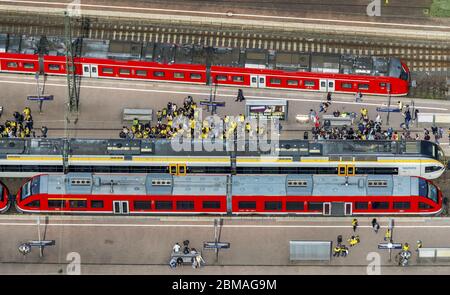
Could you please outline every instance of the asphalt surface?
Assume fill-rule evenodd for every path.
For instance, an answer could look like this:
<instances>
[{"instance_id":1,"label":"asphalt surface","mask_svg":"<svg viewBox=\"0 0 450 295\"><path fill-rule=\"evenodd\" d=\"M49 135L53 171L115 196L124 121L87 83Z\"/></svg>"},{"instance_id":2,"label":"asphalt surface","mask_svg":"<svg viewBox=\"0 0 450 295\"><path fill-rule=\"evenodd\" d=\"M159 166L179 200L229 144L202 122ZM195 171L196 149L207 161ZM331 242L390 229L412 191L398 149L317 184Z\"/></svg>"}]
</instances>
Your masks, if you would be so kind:
<instances>
[{"instance_id":1,"label":"asphalt surface","mask_svg":"<svg viewBox=\"0 0 450 295\"><path fill-rule=\"evenodd\" d=\"M334 258L329 262L290 262L289 257L289 241L294 240L331 241L335 242L337 235L342 235L345 242L353 233L350 218L232 218L225 218L221 230L220 241L232 243L230 249L219 251L219 259L216 263L214 251L202 250L202 242L214 240L213 218L204 217L189 218L185 217L150 218L132 217L96 217L50 216L47 221L41 217L41 234L44 240L56 240L56 245L44 249L44 256L40 258L38 249L33 249L28 255L24 256L18 252L18 245L29 240L37 240L36 216L0 216L0 238L2 245L0 252L0 274L25 273L41 274L65 273L73 252L80 254L81 274L264 274L312 274L316 273L367 274L368 255L378 255L382 274L450 274L450 261L417 261L414 249L410 267L404 268L398 266L394 259L390 262L387 250L378 250L377 243L382 243L384 232L388 223L388 218L380 218L381 230L376 235L370 227L370 218L359 218L359 227L355 232L361 237L361 243L350 249L349 256ZM403 243L407 242L414 248L417 239L421 239L425 247L450 247L449 233L450 227L450 219L414 218L396 218L393 237L394 242ZM189 238L191 247L201 251L206 263L204 268L195 270L188 264L171 271L167 264L169 260L172 247L175 242L180 242ZM393 257L400 251L394 250Z\"/></svg>"}]
</instances>

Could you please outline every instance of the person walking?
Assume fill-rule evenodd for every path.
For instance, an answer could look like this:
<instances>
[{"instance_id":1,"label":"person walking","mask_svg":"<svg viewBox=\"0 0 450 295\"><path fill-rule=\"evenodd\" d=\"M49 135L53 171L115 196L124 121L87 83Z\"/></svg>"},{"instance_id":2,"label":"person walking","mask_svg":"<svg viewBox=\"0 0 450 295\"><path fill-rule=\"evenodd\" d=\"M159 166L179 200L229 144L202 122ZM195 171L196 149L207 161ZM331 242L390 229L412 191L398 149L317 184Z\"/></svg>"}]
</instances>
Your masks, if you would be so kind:
<instances>
[{"instance_id":1,"label":"person walking","mask_svg":"<svg viewBox=\"0 0 450 295\"><path fill-rule=\"evenodd\" d=\"M392 236L392 234L390 229L388 228L386 231L384 239L384 241L389 241L390 243Z\"/></svg>"},{"instance_id":2,"label":"person walking","mask_svg":"<svg viewBox=\"0 0 450 295\"><path fill-rule=\"evenodd\" d=\"M237 97L235 101L238 102L243 102L241 101L245 100L245 98L243 94L243 90L242 89L238 89L238 92Z\"/></svg>"},{"instance_id":3,"label":"person walking","mask_svg":"<svg viewBox=\"0 0 450 295\"><path fill-rule=\"evenodd\" d=\"M358 221L355 217L352 221L353 232L354 231L355 232L358 226Z\"/></svg>"},{"instance_id":4,"label":"person walking","mask_svg":"<svg viewBox=\"0 0 450 295\"><path fill-rule=\"evenodd\" d=\"M372 221L372 227L375 233L378 233L378 231L380 227L379 223L378 223L376 218L375 217Z\"/></svg>"},{"instance_id":5,"label":"person walking","mask_svg":"<svg viewBox=\"0 0 450 295\"><path fill-rule=\"evenodd\" d=\"M333 256L336 257L340 256L341 252L341 245L336 245L333 250Z\"/></svg>"},{"instance_id":6,"label":"person walking","mask_svg":"<svg viewBox=\"0 0 450 295\"><path fill-rule=\"evenodd\" d=\"M416 252L419 252L419 249L422 248L423 245L421 240L418 240L416 243Z\"/></svg>"},{"instance_id":7,"label":"person walking","mask_svg":"<svg viewBox=\"0 0 450 295\"><path fill-rule=\"evenodd\" d=\"M362 94L361 92L357 92L355 95L355 102L362 102Z\"/></svg>"},{"instance_id":8,"label":"person walking","mask_svg":"<svg viewBox=\"0 0 450 295\"><path fill-rule=\"evenodd\" d=\"M332 99L332 95L331 92L328 92L327 97L327 101L330 105L331 103Z\"/></svg>"}]
</instances>

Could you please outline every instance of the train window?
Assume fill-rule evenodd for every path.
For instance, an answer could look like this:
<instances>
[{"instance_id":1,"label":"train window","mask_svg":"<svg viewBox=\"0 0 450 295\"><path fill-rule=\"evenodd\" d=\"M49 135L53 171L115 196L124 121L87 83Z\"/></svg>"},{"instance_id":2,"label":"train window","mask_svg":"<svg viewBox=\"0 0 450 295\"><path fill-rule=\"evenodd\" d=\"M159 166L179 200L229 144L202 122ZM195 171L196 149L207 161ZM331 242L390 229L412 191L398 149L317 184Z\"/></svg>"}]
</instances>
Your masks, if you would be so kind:
<instances>
[{"instance_id":1,"label":"train window","mask_svg":"<svg viewBox=\"0 0 450 295\"><path fill-rule=\"evenodd\" d=\"M174 78L177 78L184 79L185 76L184 73L178 72L174 72Z\"/></svg>"},{"instance_id":2,"label":"train window","mask_svg":"<svg viewBox=\"0 0 450 295\"><path fill-rule=\"evenodd\" d=\"M26 206L31 207L40 207L40 200L36 200L32 201L30 203L26 204Z\"/></svg>"},{"instance_id":3,"label":"train window","mask_svg":"<svg viewBox=\"0 0 450 295\"><path fill-rule=\"evenodd\" d=\"M304 202L302 201L287 201L286 204L286 210L296 210L296 211L300 210L304 210Z\"/></svg>"},{"instance_id":4,"label":"train window","mask_svg":"<svg viewBox=\"0 0 450 295\"><path fill-rule=\"evenodd\" d=\"M309 80L305 80L304 82L304 86L309 87L314 87L315 85L315 81Z\"/></svg>"},{"instance_id":5,"label":"train window","mask_svg":"<svg viewBox=\"0 0 450 295\"><path fill-rule=\"evenodd\" d=\"M225 75L217 75L216 77L216 81L227 81L227 76Z\"/></svg>"},{"instance_id":6,"label":"train window","mask_svg":"<svg viewBox=\"0 0 450 295\"><path fill-rule=\"evenodd\" d=\"M311 211L322 211L323 209L323 202L309 202L308 205L308 210Z\"/></svg>"},{"instance_id":7,"label":"train window","mask_svg":"<svg viewBox=\"0 0 450 295\"><path fill-rule=\"evenodd\" d=\"M48 207L53 208L64 208L65 206L65 200L48 200Z\"/></svg>"},{"instance_id":8,"label":"train window","mask_svg":"<svg viewBox=\"0 0 450 295\"><path fill-rule=\"evenodd\" d=\"M426 166L425 169L425 173L429 173L434 172L441 170L441 167L439 166Z\"/></svg>"},{"instance_id":9,"label":"train window","mask_svg":"<svg viewBox=\"0 0 450 295\"><path fill-rule=\"evenodd\" d=\"M287 85L290 86L297 86L299 85L299 81L297 80L287 80Z\"/></svg>"},{"instance_id":10,"label":"train window","mask_svg":"<svg viewBox=\"0 0 450 295\"><path fill-rule=\"evenodd\" d=\"M379 86L383 88L384 88L388 85L386 83L382 82L383 83L379 83Z\"/></svg>"},{"instance_id":11,"label":"train window","mask_svg":"<svg viewBox=\"0 0 450 295\"><path fill-rule=\"evenodd\" d=\"M243 76L232 76L232 81L235 82L243 82L244 80Z\"/></svg>"},{"instance_id":12,"label":"train window","mask_svg":"<svg viewBox=\"0 0 450 295\"><path fill-rule=\"evenodd\" d=\"M342 88L347 89L352 89L352 83L350 83L342 82L341 85Z\"/></svg>"},{"instance_id":13,"label":"train window","mask_svg":"<svg viewBox=\"0 0 450 295\"><path fill-rule=\"evenodd\" d=\"M430 209L434 208L432 206L428 204L423 202L419 202L419 209Z\"/></svg>"},{"instance_id":14,"label":"train window","mask_svg":"<svg viewBox=\"0 0 450 295\"><path fill-rule=\"evenodd\" d=\"M148 72L145 70L136 70L136 74L137 76L141 76L146 77Z\"/></svg>"},{"instance_id":15,"label":"train window","mask_svg":"<svg viewBox=\"0 0 450 295\"><path fill-rule=\"evenodd\" d=\"M14 62L8 62L7 65L8 68L17 68L18 67L18 63Z\"/></svg>"},{"instance_id":16,"label":"train window","mask_svg":"<svg viewBox=\"0 0 450 295\"><path fill-rule=\"evenodd\" d=\"M24 68L27 69L34 69L34 64L32 63L24 63Z\"/></svg>"},{"instance_id":17,"label":"train window","mask_svg":"<svg viewBox=\"0 0 450 295\"><path fill-rule=\"evenodd\" d=\"M203 209L220 209L221 205L220 201L203 201L202 205Z\"/></svg>"},{"instance_id":18,"label":"train window","mask_svg":"<svg viewBox=\"0 0 450 295\"><path fill-rule=\"evenodd\" d=\"M394 202L393 204L393 208L396 209L410 209L410 202Z\"/></svg>"},{"instance_id":19,"label":"train window","mask_svg":"<svg viewBox=\"0 0 450 295\"><path fill-rule=\"evenodd\" d=\"M194 201L177 201L176 204L176 209L179 210L193 210L194 208Z\"/></svg>"},{"instance_id":20,"label":"train window","mask_svg":"<svg viewBox=\"0 0 450 295\"><path fill-rule=\"evenodd\" d=\"M190 76L191 79L195 79L196 80L201 79L201 74L195 73L191 73Z\"/></svg>"},{"instance_id":21,"label":"train window","mask_svg":"<svg viewBox=\"0 0 450 295\"><path fill-rule=\"evenodd\" d=\"M113 74L113 69L111 68L102 68L102 73L105 74Z\"/></svg>"},{"instance_id":22,"label":"train window","mask_svg":"<svg viewBox=\"0 0 450 295\"><path fill-rule=\"evenodd\" d=\"M372 202L372 209L377 210L389 209L389 202Z\"/></svg>"},{"instance_id":23,"label":"train window","mask_svg":"<svg viewBox=\"0 0 450 295\"><path fill-rule=\"evenodd\" d=\"M87 208L87 201L85 200L70 200L69 203L69 207L72 208Z\"/></svg>"},{"instance_id":24,"label":"train window","mask_svg":"<svg viewBox=\"0 0 450 295\"><path fill-rule=\"evenodd\" d=\"M55 71L59 71L60 69L60 65L58 64L49 64L49 70Z\"/></svg>"},{"instance_id":25,"label":"train window","mask_svg":"<svg viewBox=\"0 0 450 295\"><path fill-rule=\"evenodd\" d=\"M239 201L238 204L239 209L256 209L256 202L254 201Z\"/></svg>"},{"instance_id":26,"label":"train window","mask_svg":"<svg viewBox=\"0 0 450 295\"><path fill-rule=\"evenodd\" d=\"M165 73L161 71L157 71L153 72L153 75L156 77L164 77L165 75Z\"/></svg>"},{"instance_id":27,"label":"train window","mask_svg":"<svg viewBox=\"0 0 450 295\"><path fill-rule=\"evenodd\" d=\"M135 211L136 210L150 210L151 208L151 202L149 201L134 201L133 203Z\"/></svg>"},{"instance_id":28,"label":"train window","mask_svg":"<svg viewBox=\"0 0 450 295\"><path fill-rule=\"evenodd\" d=\"M281 83L281 79L275 78L271 78L270 81L271 85L272 84L280 85Z\"/></svg>"},{"instance_id":29,"label":"train window","mask_svg":"<svg viewBox=\"0 0 450 295\"><path fill-rule=\"evenodd\" d=\"M131 72L130 69L125 69L121 68L120 70L119 68L119 74L126 75L130 75Z\"/></svg>"},{"instance_id":30,"label":"train window","mask_svg":"<svg viewBox=\"0 0 450 295\"><path fill-rule=\"evenodd\" d=\"M89 203L91 204L91 208L102 208L104 207L104 203L103 200L93 200Z\"/></svg>"},{"instance_id":31,"label":"train window","mask_svg":"<svg viewBox=\"0 0 450 295\"><path fill-rule=\"evenodd\" d=\"M266 200L264 209L267 210L274 210L278 211L282 210L282 202L280 201L267 201Z\"/></svg>"},{"instance_id":32,"label":"train window","mask_svg":"<svg viewBox=\"0 0 450 295\"><path fill-rule=\"evenodd\" d=\"M155 209L158 210L172 210L172 205L173 207L172 201L156 201L155 204Z\"/></svg>"},{"instance_id":33,"label":"train window","mask_svg":"<svg viewBox=\"0 0 450 295\"><path fill-rule=\"evenodd\" d=\"M368 209L368 202L355 202L355 209L361 210L365 210Z\"/></svg>"},{"instance_id":34,"label":"train window","mask_svg":"<svg viewBox=\"0 0 450 295\"><path fill-rule=\"evenodd\" d=\"M358 84L358 89L361 90L369 90L369 84Z\"/></svg>"}]
</instances>

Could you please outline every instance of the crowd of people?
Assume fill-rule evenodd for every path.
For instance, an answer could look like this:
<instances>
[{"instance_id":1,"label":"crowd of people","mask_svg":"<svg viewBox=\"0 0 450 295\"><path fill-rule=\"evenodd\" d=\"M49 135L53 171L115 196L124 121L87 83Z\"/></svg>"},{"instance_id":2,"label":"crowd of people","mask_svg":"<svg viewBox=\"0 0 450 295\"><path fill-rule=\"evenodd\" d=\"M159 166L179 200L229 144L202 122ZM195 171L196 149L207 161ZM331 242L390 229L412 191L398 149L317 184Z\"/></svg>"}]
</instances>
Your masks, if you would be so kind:
<instances>
[{"instance_id":1,"label":"crowd of people","mask_svg":"<svg viewBox=\"0 0 450 295\"><path fill-rule=\"evenodd\" d=\"M237 130L240 123L244 124L245 131L251 135L261 134L266 130L262 127L258 126L253 126L248 122L243 114L239 115L236 121L234 117L226 116L220 119L221 122L216 122L214 118L210 117L200 121L198 109L197 105L191 95L184 99L183 105L179 106L169 101L167 105L168 106L156 112L157 122L153 127L150 122L142 123L136 117L133 121L131 128L124 126L119 136L122 138L134 139L159 138L171 139L178 135L182 135L189 138L202 139L212 138L223 139L231 138L236 135ZM179 116L182 116L183 120L178 120ZM200 132L195 133L196 129ZM201 126L196 125L201 123Z\"/></svg>"},{"instance_id":2,"label":"crowd of people","mask_svg":"<svg viewBox=\"0 0 450 295\"><path fill-rule=\"evenodd\" d=\"M29 107L25 107L21 113L17 111L13 113L13 118L10 120L6 120L4 124L0 124L0 138L23 138L36 137L36 134L34 130L34 125L33 118L31 113L31 109ZM41 137L46 138L47 136L48 128L45 126L41 126Z\"/></svg>"},{"instance_id":3,"label":"crowd of people","mask_svg":"<svg viewBox=\"0 0 450 295\"><path fill-rule=\"evenodd\" d=\"M10 120L6 120L4 124L0 124L0 137L7 138L18 138L35 137L33 129L33 119L31 114L31 110L29 107L25 107L22 113L14 112L13 116L14 118Z\"/></svg>"},{"instance_id":4,"label":"crowd of people","mask_svg":"<svg viewBox=\"0 0 450 295\"><path fill-rule=\"evenodd\" d=\"M410 123L416 121L419 112L416 108L413 112L409 105L405 105L399 100L398 105L391 110L401 114L404 118L404 122L400 126L402 131L396 131L390 126L387 128L383 128L381 116L378 112L375 118L370 118L368 109L364 107L360 109L359 117L356 113L350 112L341 112L337 109L333 111L333 117L340 118L347 118L351 119L351 123L343 126L332 126L330 120L320 120L319 114L321 113L325 114L332 104L332 100L331 93L328 93L326 101L322 102L319 107L319 112L311 109L309 115L309 119L313 122L314 126L311 131L313 139L318 140L330 139L369 140L391 140L395 141L400 140L431 140L430 131L425 128L422 136L417 133L413 136L410 130ZM431 129L435 142L439 144L439 140L443 138L445 130L441 127L433 126ZM361 101L362 96L359 92L356 96L356 101ZM303 139L308 139L308 135L306 132ZM450 127L448 133L450 140Z\"/></svg>"}]
</instances>

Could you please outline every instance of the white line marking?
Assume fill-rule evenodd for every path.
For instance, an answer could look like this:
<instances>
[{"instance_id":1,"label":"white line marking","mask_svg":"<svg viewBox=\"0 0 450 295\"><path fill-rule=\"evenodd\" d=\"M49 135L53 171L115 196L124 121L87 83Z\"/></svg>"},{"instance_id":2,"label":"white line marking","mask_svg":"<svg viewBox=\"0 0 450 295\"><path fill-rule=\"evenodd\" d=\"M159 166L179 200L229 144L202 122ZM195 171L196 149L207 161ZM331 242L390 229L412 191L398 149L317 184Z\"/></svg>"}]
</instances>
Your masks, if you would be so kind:
<instances>
[{"instance_id":1,"label":"white line marking","mask_svg":"<svg viewBox=\"0 0 450 295\"><path fill-rule=\"evenodd\" d=\"M233 17L250 17L268 19L290 20L322 22L328 22L350 24L384 25L388 26L399 27L423 28L427 28L450 29L450 26L425 25L394 23L371 22L367 21L362 21L340 20L296 17L280 16L261 15L249 14L233 14ZM228 17L226 12L213 12L201 11L179 10L171 9L149 8L139 7L119 6L107 5L85 4L78 4L82 7L102 8L123 9L142 11L155 11L177 13L187 13L207 15L215 15L226 16ZM56 2L35 1L13 0L0 0L0 2L7 3L13 3L36 4L41 5L43 4L57 6L66 6L70 3Z\"/></svg>"},{"instance_id":2,"label":"white line marking","mask_svg":"<svg viewBox=\"0 0 450 295\"><path fill-rule=\"evenodd\" d=\"M81 88L98 89L104 89L122 91L148 92L159 93L177 94L190 95L200 95L209 97L210 93L208 92L177 91L167 90L143 89L132 88L112 87L91 86L87 85L81 85ZM373 106L379 107L380 103L354 102L338 101L334 100L333 103L338 104L356 105ZM312 102L318 103L324 100L320 98L316 99L294 98L284 98L289 101ZM10 81L0 81L0 83L19 84L33 85L34 86L37 84L32 82ZM446 108L441 108L421 106L417 105L416 108L421 109L434 110L445 111L449 110ZM266 96L250 95L246 95L247 98L264 99L274 99L274 97ZM46 86L68 87L64 84L46 83ZM236 97L236 94L219 94L219 91L216 95L224 97Z\"/></svg>"},{"instance_id":3,"label":"white line marking","mask_svg":"<svg viewBox=\"0 0 450 295\"><path fill-rule=\"evenodd\" d=\"M74 223L50 223L46 226L65 227L63 226L72 227L186 227L209 228L214 228L214 225L206 224L117 224L113 223L105 224ZM351 226L347 225L223 225L223 228L346 228L351 229ZM397 229L402 228L450 228L450 225L398 225L394 227ZM36 226L36 223L19 223L0 223L0 226ZM360 226L357 228L372 228L372 226Z\"/></svg>"}]
</instances>

